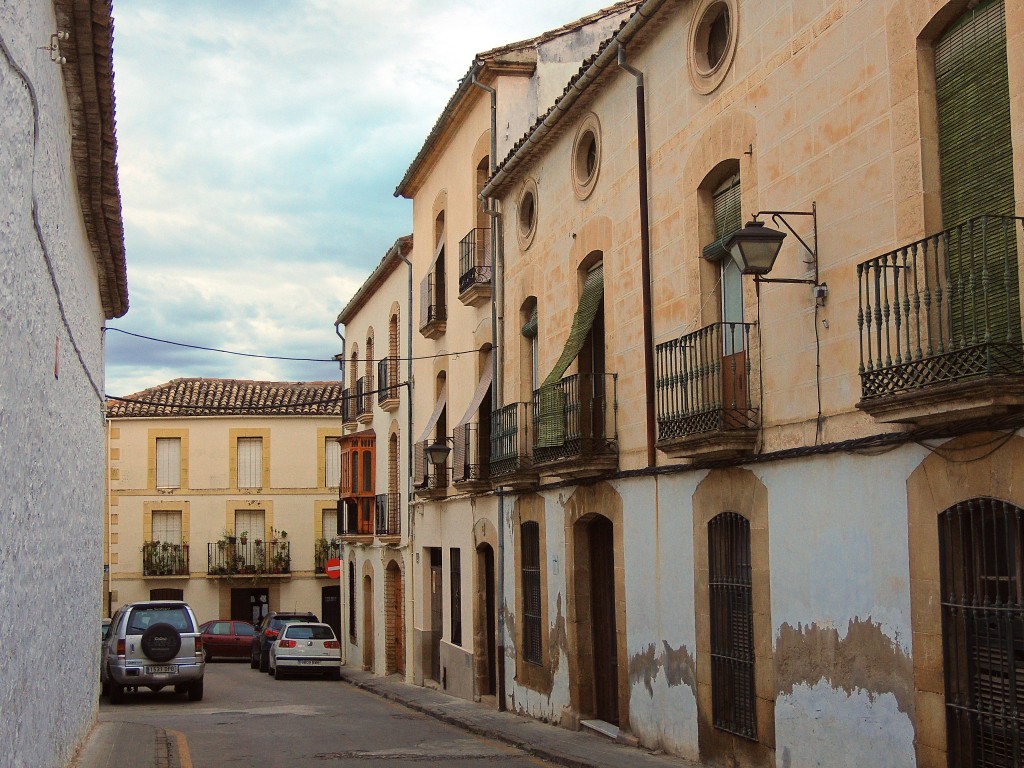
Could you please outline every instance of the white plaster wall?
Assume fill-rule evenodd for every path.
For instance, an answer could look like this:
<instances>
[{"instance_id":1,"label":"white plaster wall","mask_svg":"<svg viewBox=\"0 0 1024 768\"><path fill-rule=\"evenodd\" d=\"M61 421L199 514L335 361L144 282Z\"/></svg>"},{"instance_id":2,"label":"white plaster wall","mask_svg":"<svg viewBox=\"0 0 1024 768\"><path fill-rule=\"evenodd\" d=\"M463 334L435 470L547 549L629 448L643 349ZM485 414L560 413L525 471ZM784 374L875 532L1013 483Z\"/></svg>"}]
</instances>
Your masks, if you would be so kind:
<instances>
[{"instance_id":1,"label":"white plaster wall","mask_svg":"<svg viewBox=\"0 0 1024 768\"><path fill-rule=\"evenodd\" d=\"M0 278L0 617L0 713L0 740L5 768L65 765L93 722L96 710L104 499L102 313L95 264L84 231L70 167L69 121L60 69L39 49L56 29L52 4L25 0L6 0L0 7ZM61 319L54 282L58 288L68 323L82 356L80 361ZM33 101L38 107L38 135L33 145ZM59 342L59 379L54 376L55 346ZM32 222L32 201L37 205L39 233ZM32 627L34 642L25 642L25 627ZM52 263L52 280L44 253Z\"/></svg>"},{"instance_id":2,"label":"white plaster wall","mask_svg":"<svg viewBox=\"0 0 1024 768\"><path fill-rule=\"evenodd\" d=\"M871 621L907 658L911 653L911 623L906 506L906 479L927 453L921 447L909 446L875 457L839 454L754 468L769 490L769 532L773 641L777 643L782 625L835 628L841 642L847 635L851 621ZM776 705L777 764L790 768L825 765L837 768L859 765L914 766L913 712L900 711L893 693L848 689L824 679L794 686L791 694L779 694Z\"/></svg>"}]
</instances>

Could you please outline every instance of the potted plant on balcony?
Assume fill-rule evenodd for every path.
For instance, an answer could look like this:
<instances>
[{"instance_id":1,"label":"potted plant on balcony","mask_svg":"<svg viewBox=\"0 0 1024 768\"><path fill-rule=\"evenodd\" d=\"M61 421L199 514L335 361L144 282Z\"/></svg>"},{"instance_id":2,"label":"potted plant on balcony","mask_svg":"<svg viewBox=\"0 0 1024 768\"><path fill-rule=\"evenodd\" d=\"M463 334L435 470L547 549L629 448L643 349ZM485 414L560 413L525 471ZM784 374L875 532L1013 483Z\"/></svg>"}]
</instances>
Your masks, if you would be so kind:
<instances>
[{"instance_id":1,"label":"potted plant on balcony","mask_svg":"<svg viewBox=\"0 0 1024 768\"><path fill-rule=\"evenodd\" d=\"M248 539L248 531L246 530L241 532L239 539L240 544L243 546L247 545Z\"/></svg>"}]
</instances>

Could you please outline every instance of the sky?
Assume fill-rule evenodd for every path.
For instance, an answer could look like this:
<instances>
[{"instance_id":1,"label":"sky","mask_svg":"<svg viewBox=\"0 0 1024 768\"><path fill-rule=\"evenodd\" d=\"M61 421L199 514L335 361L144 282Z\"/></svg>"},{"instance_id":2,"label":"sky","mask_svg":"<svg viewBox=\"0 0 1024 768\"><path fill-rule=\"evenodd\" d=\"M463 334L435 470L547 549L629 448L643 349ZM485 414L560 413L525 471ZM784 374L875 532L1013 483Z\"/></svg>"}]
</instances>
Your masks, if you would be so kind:
<instances>
[{"instance_id":1,"label":"sky","mask_svg":"<svg viewBox=\"0 0 1024 768\"><path fill-rule=\"evenodd\" d=\"M332 357L342 349L333 324L338 314L397 238L411 232L412 203L392 194L476 53L535 36L611 4L612 0L519 0L504 3L452 0L114 0L114 58L119 175L128 269L129 313L106 324L106 393L119 397L184 376L292 381L336 380L341 372ZM197 350L180 344L244 353L330 362L273 360Z\"/></svg>"}]
</instances>

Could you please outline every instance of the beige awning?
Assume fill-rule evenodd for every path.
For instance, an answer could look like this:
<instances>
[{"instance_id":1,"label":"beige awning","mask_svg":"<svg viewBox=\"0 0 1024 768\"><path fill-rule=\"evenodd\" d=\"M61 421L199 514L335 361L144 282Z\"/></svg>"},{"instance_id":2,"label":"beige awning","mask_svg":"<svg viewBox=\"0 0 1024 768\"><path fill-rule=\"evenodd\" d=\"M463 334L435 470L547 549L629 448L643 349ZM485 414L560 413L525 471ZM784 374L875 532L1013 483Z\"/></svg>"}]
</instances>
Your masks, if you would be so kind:
<instances>
[{"instance_id":1,"label":"beige awning","mask_svg":"<svg viewBox=\"0 0 1024 768\"><path fill-rule=\"evenodd\" d=\"M463 417L456 426L456 428L460 427L471 421L472 417L476 413L493 381L493 358L492 351L488 351L483 362L483 366L478 384L474 393L471 401Z\"/></svg>"},{"instance_id":2,"label":"beige awning","mask_svg":"<svg viewBox=\"0 0 1024 768\"><path fill-rule=\"evenodd\" d=\"M422 433L416 442L421 442L428 439L430 433L434 430L442 412L446 406L447 390L447 381L446 381L439 395L432 413Z\"/></svg>"}]
</instances>

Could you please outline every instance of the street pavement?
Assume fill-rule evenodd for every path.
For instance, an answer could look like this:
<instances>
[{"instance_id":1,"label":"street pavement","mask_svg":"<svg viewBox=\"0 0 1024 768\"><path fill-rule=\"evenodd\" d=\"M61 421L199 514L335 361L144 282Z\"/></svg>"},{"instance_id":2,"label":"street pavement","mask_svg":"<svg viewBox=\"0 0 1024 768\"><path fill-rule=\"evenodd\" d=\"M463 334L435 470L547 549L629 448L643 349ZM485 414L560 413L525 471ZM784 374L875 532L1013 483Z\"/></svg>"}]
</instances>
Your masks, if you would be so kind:
<instances>
[{"instance_id":1,"label":"street pavement","mask_svg":"<svg viewBox=\"0 0 1024 768\"><path fill-rule=\"evenodd\" d=\"M360 670L342 668L343 681L358 688L471 733L521 750L542 761L574 768L698 768L699 764L668 755L654 753L584 730L572 731L509 712L500 712L489 706L450 696L437 689L406 684L396 676L382 678ZM149 723L100 719L71 768L191 768L188 741L183 733Z\"/></svg>"}]
</instances>

